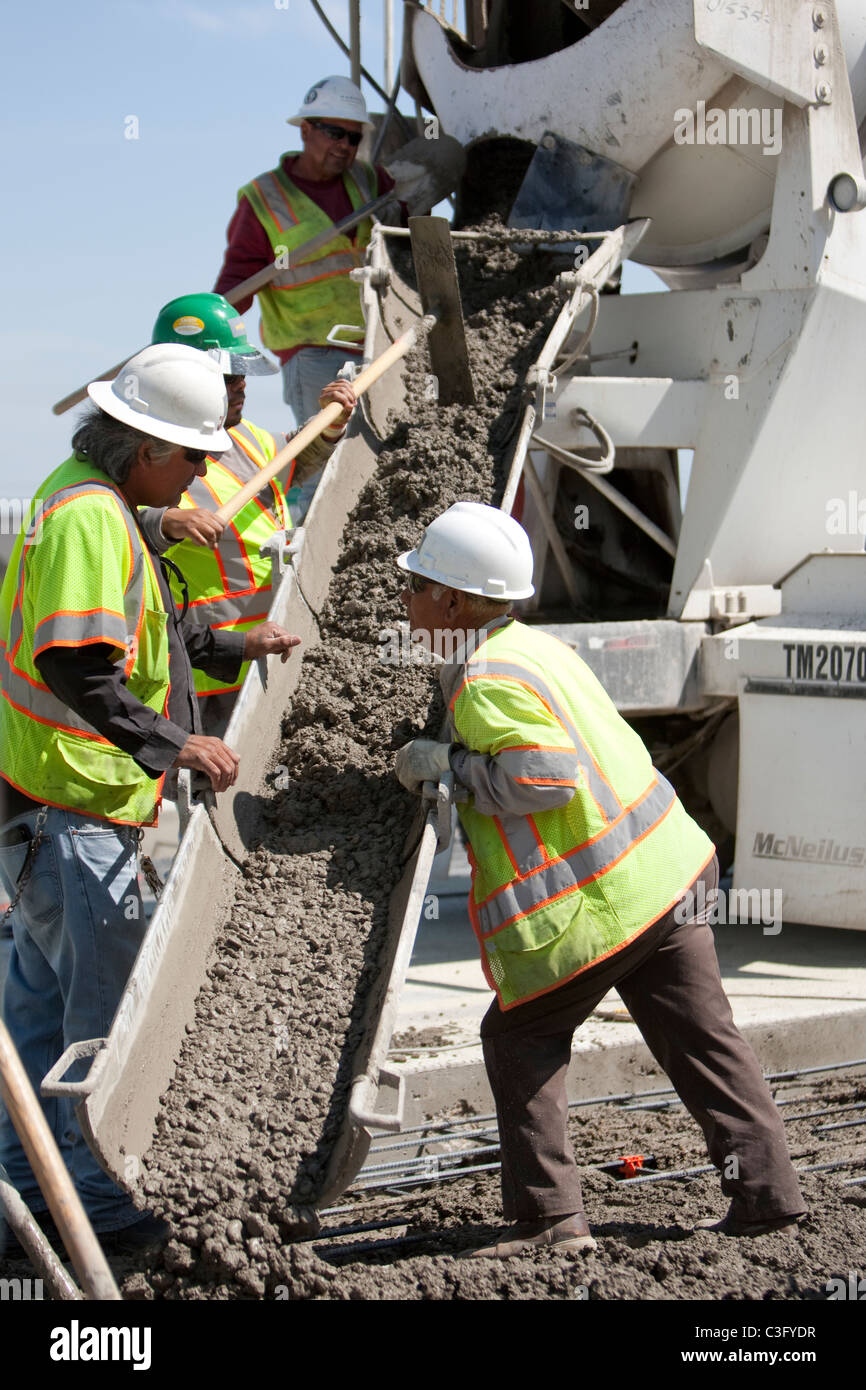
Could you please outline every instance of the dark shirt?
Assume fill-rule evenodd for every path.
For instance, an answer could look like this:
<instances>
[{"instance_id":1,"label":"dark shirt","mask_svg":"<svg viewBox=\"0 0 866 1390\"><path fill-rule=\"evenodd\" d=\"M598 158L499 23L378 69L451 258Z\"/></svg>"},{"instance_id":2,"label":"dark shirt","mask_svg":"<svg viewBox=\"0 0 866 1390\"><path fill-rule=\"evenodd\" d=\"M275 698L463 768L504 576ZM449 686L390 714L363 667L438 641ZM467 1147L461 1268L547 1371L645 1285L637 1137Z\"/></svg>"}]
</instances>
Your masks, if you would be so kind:
<instances>
[{"instance_id":1,"label":"dark shirt","mask_svg":"<svg viewBox=\"0 0 866 1390\"><path fill-rule=\"evenodd\" d=\"M122 663L110 660L115 649L103 643L77 647L48 646L35 660L45 683L60 700L116 746L127 752L149 777L158 778L173 764L191 733L201 732L198 703L191 667L195 666L214 678L228 683L236 680L242 662L245 634L200 626L188 617L181 622L161 559L155 566L163 605L168 615L170 689L167 718L148 707L130 693L124 680ZM37 803L0 778L0 825L33 809Z\"/></svg>"}]
</instances>

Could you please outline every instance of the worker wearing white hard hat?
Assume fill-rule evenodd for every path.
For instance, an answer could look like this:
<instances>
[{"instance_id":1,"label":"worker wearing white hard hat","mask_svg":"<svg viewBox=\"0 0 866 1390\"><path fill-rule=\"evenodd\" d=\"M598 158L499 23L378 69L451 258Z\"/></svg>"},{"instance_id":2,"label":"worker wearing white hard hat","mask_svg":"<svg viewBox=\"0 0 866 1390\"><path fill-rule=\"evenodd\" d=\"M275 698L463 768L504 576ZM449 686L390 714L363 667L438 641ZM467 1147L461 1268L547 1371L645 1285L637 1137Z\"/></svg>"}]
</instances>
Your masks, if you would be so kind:
<instances>
[{"instance_id":1,"label":"worker wearing white hard hat","mask_svg":"<svg viewBox=\"0 0 866 1390\"><path fill-rule=\"evenodd\" d=\"M687 811L586 665L566 643L513 617L512 603L533 594L533 561L528 536L514 519L482 504L459 502L431 522L417 548L397 559L409 582L402 595L414 637L445 659L439 678L448 711L449 742L418 738L399 750L394 768L402 784L415 792L453 772L458 791L457 810L472 850L473 878L469 909L487 982L497 995L481 1025L485 1062L499 1120L504 1215L510 1226L472 1257L503 1258L540 1245L575 1251L594 1249L569 1139L565 1082L574 1031L614 985L704 1135L730 1206L725 1218L698 1223L728 1235L751 1235L795 1225L805 1209L780 1120L755 1055L737 1031L721 983L707 911L719 876L714 846Z\"/></svg>"},{"instance_id":2,"label":"worker wearing white hard hat","mask_svg":"<svg viewBox=\"0 0 866 1390\"><path fill-rule=\"evenodd\" d=\"M255 177L238 191L238 207L228 227L228 248L214 289L224 295L252 274L282 257L288 262L258 294L264 344L281 360L284 398L300 425L318 410L319 394L349 360L361 359L364 325L359 289L348 276L361 263L373 229L369 216L310 255L293 256L312 238L395 186L388 172L356 158L364 132L371 127L362 91L345 76L328 76L313 84L288 123L300 129L302 149L283 153L277 167ZM306 485L298 516L309 503L319 474ZM338 338L349 346L333 347L327 337L339 323ZM251 296L236 304L242 314L253 301Z\"/></svg>"},{"instance_id":3,"label":"worker wearing white hard hat","mask_svg":"<svg viewBox=\"0 0 866 1390\"><path fill-rule=\"evenodd\" d=\"M198 627L177 615L165 569L146 543L138 522L138 507L174 505L194 477L206 471L205 457L228 449L226 389L219 364L190 346L160 343L132 357L113 382L95 382L87 389L93 404L73 434L71 456L45 480L14 548L0 596L0 636L5 654L0 673L0 884L11 903L4 916L14 938L3 997L3 1017L36 1093L48 1068L74 1043L106 1036L146 928L137 872L139 830L157 820L165 775L172 767L199 770L219 792L236 781L239 758L221 739L201 736L190 663L230 679L246 658L280 652L284 660L299 640L270 622L242 635ZM130 1196L107 1176L87 1147L68 1099L45 1098L44 1113L101 1243L117 1251L140 1249L166 1233L163 1223L137 1209ZM32 1211L45 1213L46 1201L8 1116L0 1120L0 1162ZM0 1254L15 1254L15 1242L0 1222ZM78 1063L66 1080L82 1080Z\"/></svg>"}]
</instances>

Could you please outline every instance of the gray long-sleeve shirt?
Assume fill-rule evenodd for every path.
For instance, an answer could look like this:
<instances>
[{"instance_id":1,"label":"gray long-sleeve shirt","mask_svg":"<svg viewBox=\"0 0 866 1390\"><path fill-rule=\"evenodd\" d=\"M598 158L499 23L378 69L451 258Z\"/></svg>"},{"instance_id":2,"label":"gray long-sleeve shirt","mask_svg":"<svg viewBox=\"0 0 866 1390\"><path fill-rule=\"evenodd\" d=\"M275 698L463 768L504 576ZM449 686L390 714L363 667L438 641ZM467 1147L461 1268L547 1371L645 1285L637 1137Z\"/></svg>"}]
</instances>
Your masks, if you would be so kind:
<instances>
[{"instance_id":1,"label":"gray long-sleeve shirt","mask_svg":"<svg viewBox=\"0 0 866 1390\"><path fill-rule=\"evenodd\" d=\"M449 761L456 778L473 796L475 809L484 816L526 816L567 805L574 797L579 760L576 750L563 749L540 755L556 761L551 780L546 783L515 775L519 761L526 760L527 754L506 749L497 756L468 749L459 743L452 745ZM513 621L512 615L504 615L480 628L440 671L439 680L447 709L465 680L467 663L478 646L493 632ZM456 733L453 718L449 717L449 729L453 739Z\"/></svg>"}]
</instances>

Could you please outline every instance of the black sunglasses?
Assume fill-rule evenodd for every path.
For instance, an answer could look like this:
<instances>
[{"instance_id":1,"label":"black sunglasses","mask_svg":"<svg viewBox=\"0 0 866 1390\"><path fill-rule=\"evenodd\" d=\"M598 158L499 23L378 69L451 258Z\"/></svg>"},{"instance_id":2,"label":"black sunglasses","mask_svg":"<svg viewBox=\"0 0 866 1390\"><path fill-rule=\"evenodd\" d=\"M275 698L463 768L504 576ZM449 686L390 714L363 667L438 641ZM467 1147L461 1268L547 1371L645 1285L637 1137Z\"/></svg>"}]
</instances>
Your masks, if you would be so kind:
<instances>
[{"instance_id":1,"label":"black sunglasses","mask_svg":"<svg viewBox=\"0 0 866 1390\"><path fill-rule=\"evenodd\" d=\"M198 451L186 448L184 451L184 457L186 461L193 465L198 465L204 462L208 457L207 451Z\"/></svg>"},{"instance_id":2,"label":"black sunglasses","mask_svg":"<svg viewBox=\"0 0 866 1390\"><path fill-rule=\"evenodd\" d=\"M407 572L407 585L410 591L415 594L419 594L424 591L427 584L431 582L423 576L413 572Z\"/></svg>"},{"instance_id":3,"label":"black sunglasses","mask_svg":"<svg viewBox=\"0 0 866 1390\"><path fill-rule=\"evenodd\" d=\"M320 121L310 121L314 128L322 132L335 142L345 139L354 149L359 146L363 137L363 133L350 131L341 126Z\"/></svg>"}]
</instances>

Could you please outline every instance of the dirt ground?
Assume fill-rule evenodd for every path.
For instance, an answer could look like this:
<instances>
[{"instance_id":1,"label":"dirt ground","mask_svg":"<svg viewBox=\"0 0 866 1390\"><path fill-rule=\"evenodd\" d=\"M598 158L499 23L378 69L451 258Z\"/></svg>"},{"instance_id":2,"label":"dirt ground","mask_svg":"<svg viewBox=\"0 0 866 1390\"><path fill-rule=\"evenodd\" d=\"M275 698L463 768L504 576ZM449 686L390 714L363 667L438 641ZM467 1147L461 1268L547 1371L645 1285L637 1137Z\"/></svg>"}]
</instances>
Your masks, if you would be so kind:
<instances>
[{"instance_id":1,"label":"dirt ground","mask_svg":"<svg viewBox=\"0 0 866 1390\"><path fill-rule=\"evenodd\" d=\"M796 1230L749 1239L732 1239L692 1229L698 1219L726 1211L715 1174L629 1186L591 1166L636 1153L646 1154L646 1173L706 1164L701 1132L682 1109L652 1113L597 1106L575 1112L569 1129L582 1169L585 1207L599 1250L579 1257L538 1252L505 1261L472 1261L459 1258L460 1253L486 1241L500 1223L498 1174L492 1173L450 1180L433 1187L340 1199L353 1208L325 1221L325 1232L356 1222L397 1221L401 1224L341 1240L329 1234L317 1241L280 1245L254 1216L239 1221L234 1236L226 1223L215 1227L216 1246L232 1253L233 1280L202 1254L189 1274L178 1271L193 1227L182 1228L163 1256L162 1267L127 1277L123 1292L132 1298L229 1299L245 1297L329 1300L746 1300L826 1301L828 1280L863 1268L866 1263L866 1187L842 1187L842 1181L858 1171L857 1165L832 1172L805 1174L801 1180L810 1215ZM860 1154L859 1172L866 1172L866 1147L854 1137L831 1141L813 1131L823 1120L812 1118L787 1124L790 1149L798 1167ZM819 1089L781 1087L776 1098L802 1098L781 1113L802 1114L823 1107L866 1102L866 1078L827 1081ZM243 1270L260 1272L264 1288L255 1291L236 1276ZM836 1112L827 1121L847 1119L847 1112Z\"/></svg>"}]
</instances>

